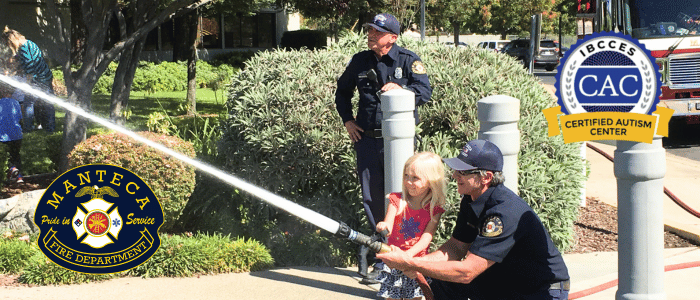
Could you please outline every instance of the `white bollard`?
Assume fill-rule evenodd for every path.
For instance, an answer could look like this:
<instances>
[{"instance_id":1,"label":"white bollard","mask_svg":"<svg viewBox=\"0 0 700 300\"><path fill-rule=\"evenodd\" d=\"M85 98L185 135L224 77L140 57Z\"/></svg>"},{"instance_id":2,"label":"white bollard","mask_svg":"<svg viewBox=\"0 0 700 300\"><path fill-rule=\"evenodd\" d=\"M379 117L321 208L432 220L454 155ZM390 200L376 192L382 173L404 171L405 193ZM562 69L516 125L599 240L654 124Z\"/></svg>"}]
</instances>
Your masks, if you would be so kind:
<instances>
[{"instance_id":1,"label":"white bollard","mask_svg":"<svg viewBox=\"0 0 700 300\"><path fill-rule=\"evenodd\" d=\"M618 248L618 271L619 285L616 294L616 300L662 300L667 298L664 289L664 262L663 181L666 171L665 151L662 146L661 136L655 136L652 144L623 141L617 141L617 148L615 152L614 173L617 179L618 201L618 225L619 231Z\"/></svg>"},{"instance_id":2,"label":"white bollard","mask_svg":"<svg viewBox=\"0 0 700 300\"><path fill-rule=\"evenodd\" d=\"M402 192L403 168L404 164L414 153L415 123L414 113L415 107L415 93L404 89L396 89L385 92L381 96L381 107L383 115L382 126L382 134L384 141L384 153L385 193Z\"/></svg>"},{"instance_id":3,"label":"white bollard","mask_svg":"<svg viewBox=\"0 0 700 300\"><path fill-rule=\"evenodd\" d=\"M502 95L496 95L483 98L477 102L478 118L480 124L480 128L478 134L478 138L490 141L496 145L502 152L504 161L503 169L503 173L506 179L504 185L518 195L518 164L517 159L520 148L520 133L518 127L518 123L520 116L520 101L513 97Z\"/></svg>"}]
</instances>

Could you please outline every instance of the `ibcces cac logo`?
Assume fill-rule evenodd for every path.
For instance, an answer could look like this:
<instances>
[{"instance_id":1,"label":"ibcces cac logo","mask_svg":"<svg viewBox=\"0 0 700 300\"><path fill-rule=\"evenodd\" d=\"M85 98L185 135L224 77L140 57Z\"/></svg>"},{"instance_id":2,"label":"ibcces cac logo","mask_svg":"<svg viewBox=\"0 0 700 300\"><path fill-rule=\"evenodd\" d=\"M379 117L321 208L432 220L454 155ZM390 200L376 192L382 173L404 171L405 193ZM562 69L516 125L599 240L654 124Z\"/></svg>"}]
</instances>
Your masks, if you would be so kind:
<instances>
[{"instance_id":1,"label":"ibcces cac logo","mask_svg":"<svg viewBox=\"0 0 700 300\"><path fill-rule=\"evenodd\" d=\"M559 106L543 110L549 124L549 136L555 136L560 133L557 121L557 116L564 113L560 118L561 132L566 143L590 140L624 140L651 143L655 133L668 137L668 123L673 113L671 109L658 107L661 82L658 76L658 68L650 52L634 38L618 33L605 32L591 35L572 46L563 59L556 77L556 94Z\"/></svg>"},{"instance_id":2,"label":"ibcces cac logo","mask_svg":"<svg viewBox=\"0 0 700 300\"><path fill-rule=\"evenodd\" d=\"M34 222L40 229L38 244L42 252L53 262L67 269L87 274L100 274L120 272L140 265L150 258L160 246L158 231L163 222L163 212L157 197L146 183L131 171L117 166L101 164L94 164L77 167L68 171L55 180L44 193L39 202L35 213Z\"/></svg>"}]
</instances>

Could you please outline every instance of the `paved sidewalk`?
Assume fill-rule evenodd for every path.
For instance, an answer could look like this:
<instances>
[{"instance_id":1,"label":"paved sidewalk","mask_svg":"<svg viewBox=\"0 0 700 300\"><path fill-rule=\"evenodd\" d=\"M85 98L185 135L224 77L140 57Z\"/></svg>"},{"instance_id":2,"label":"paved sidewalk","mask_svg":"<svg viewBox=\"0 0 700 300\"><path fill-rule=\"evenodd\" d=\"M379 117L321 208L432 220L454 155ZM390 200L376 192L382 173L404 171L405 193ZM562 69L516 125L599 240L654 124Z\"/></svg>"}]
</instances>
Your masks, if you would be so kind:
<instances>
[{"instance_id":1,"label":"paved sidewalk","mask_svg":"<svg viewBox=\"0 0 700 300\"><path fill-rule=\"evenodd\" d=\"M695 211L700 211L700 173L700 162L666 153L666 175L664 179L664 186ZM591 172L586 187L588 197L596 198L601 201L617 207L617 184L613 169L614 164L587 146L586 151L586 157L590 164ZM700 219L687 212L672 201L670 197L664 195L664 205L663 210L665 229L700 243ZM595 142L587 142L614 157L616 146Z\"/></svg>"},{"instance_id":2,"label":"paved sidewalk","mask_svg":"<svg viewBox=\"0 0 700 300\"><path fill-rule=\"evenodd\" d=\"M193 278L122 278L104 282L65 286L23 287L10 287L0 288L0 299L95 299L111 294L121 299L169 299L255 299L259 300L368 299L377 299L376 294L379 285L361 285L354 268L325 268L301 267L278 269L258 272L204 276ZM599 252L584 254L569 254L564 256L572 278L572 295L617 279L617 252ZM695 263L696 267L685 268L666 272L665 291L668 299L681 300L697 299L700 270L700 247L667 249L664 253L665 264L669 266L685 263ZM607 289L578 299L591 300L615 299L616 285Z\"/></svg>"}]
</instances>

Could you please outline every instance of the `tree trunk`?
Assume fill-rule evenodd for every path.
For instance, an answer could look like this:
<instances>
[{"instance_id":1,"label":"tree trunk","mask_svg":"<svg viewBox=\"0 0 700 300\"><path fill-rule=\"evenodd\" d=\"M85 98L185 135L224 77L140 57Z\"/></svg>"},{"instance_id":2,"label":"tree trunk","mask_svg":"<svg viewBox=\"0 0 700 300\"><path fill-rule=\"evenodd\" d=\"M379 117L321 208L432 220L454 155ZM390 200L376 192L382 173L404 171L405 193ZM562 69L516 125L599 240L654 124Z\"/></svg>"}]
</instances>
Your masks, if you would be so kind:
<instances>
[{"instance_id":1,"label":"tree trunk","mask_svg":"<svg viewBox=\"0 0 700 300\"><path fill-rule=\"evenodd\" d=\"M458 22L455 22L451 25L453 25L453 27L454 43L455 47L459 47L459 46L460 26Z\"/></svg>"},{"instance_id":2,"label":"tree trunk","mask_svg":"<svg viewBox=\"0 0 700 300\"><path fill-rule=\"evenodd\" d=\"M122 112L128 105L128 103L135 73L139 63L139 57L145 44L145 39L142 39L131 47L125 48L121 56L115 75L112 91L110 106L110 119L117 124L122 125L125 123L125 118Z\"/></svg>"},{"instance_id":3,"label":"tree trunk","mask_svg":"<svg viewBox=\"0 0 700 300\"><path fill-rule=\"evenodd\" d=\"M187 100L189 104L188 114L193 116L196 112L196 87L197 89L196 80L196 49L194 49L192 57L189 58L187 64L188 68L188 83Z\"/></svg>"},{"instance_id":4,"label":"tree trunk","mask_svg":"<svg viewBox=\"0 0 700 300\"><path fill-rule=\"evenodd\" d=\"M187 62L188 78L188 84L187 101L189 104L188 114L193 115L196 113L196 72L197 50L198 38L197 40L198 30L199 11L196 10L186 16L189 20L190 23L195 25L190 27L187 37L188 45L188 58Z\"/></svg>"},{"instance_id":5,"label":"tree trunk","mask_svg":"<svg viewBox=\"0 0 700 300\"><path fill-rule=\"evenodd\" d=\"M81 1L77 0L70 0L69 4L71 13L70 18L71 30L70 30L72 45L70 49L70 61L75 64L79 64L83 59L85 49L86 28L85 24L82 17L81 8Z\"/></svg>"},{"instance_id":6,"label":"tree trunk","mask_svg":"<svg viewBox=\"0 0 700 300\"><path fill-rule=\"evenodd\" d=\"M75 146L86 139L86 132L88 121L74 113L67 111L65 117L64 125L63 140L59 162L59 173L63 173L69 169L69 163L68 156ZM68 88L68 102L80 107L90 112L92 89L95 85L96 81L91 84L86 84L84 80L74 80L71 88Z\"/></svg>"}]
</instances>

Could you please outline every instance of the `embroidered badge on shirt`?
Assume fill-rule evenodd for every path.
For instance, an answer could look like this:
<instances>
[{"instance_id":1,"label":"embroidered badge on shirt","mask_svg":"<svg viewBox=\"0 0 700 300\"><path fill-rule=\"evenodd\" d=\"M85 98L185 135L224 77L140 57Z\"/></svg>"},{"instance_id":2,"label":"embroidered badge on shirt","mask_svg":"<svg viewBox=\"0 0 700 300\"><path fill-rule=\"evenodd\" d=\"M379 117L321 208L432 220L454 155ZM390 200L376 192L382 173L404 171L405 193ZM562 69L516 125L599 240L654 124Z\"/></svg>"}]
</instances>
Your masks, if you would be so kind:
<instances>
[{"instance_id":1,"label":"embroidered badge on shirt","mask_svg":"<svg viewBox=\"0 0 700 300\"><path fill-rule=\"evenodd\" d=\"M400 68L396 68L394 73L394 77L397 79L401 79L402 77L402 69Z\"/></svg>"},{"instance_id":2,"label":"embroidered badge on shirt","mask_svg":"<svg viewBox=\"0 0 700 300\"><path fill-rule=\"evenodd\" d=\"M488 216L482 226L481 235L485 237L496 237L503 233L503 224L501 220L498 216Z\"/></svg>"},{"instance_id":3,"label":"embroidered badge on shirt","mask_svg":"<svg viewBox=\"0 0 700 300\"><path fill-rule=\"evenodd\" d=\"M412 65L412 69L413 73L418 74L426 74L426 70L425 70L424 66L421 61L415 60Z\"/></svg>"}]
</instances>

